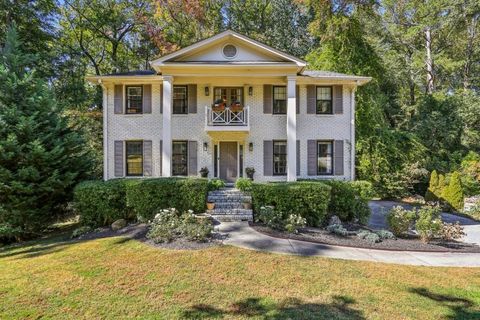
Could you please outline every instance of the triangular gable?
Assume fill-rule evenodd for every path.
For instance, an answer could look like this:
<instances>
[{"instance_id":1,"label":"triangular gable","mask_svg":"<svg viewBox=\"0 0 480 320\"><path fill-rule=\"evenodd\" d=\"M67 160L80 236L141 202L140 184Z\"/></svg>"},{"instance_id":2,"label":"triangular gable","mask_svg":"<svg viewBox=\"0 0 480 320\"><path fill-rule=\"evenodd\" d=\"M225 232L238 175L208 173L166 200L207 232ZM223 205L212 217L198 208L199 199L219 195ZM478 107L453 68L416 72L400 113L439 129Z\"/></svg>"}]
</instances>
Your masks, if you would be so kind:
<instances>
[{"instance_id":1,"label":"triangular gable","mask_svg":"<svg viewBox=\"0 0 480 320\"><path fill-rule=\"evenodd\" d=\"M152 67L157 67L174 63L208 62L225 63L266 63L270 62L292 64L301 67L305 66L306 62L297 58L230 30L228 30L209 38L201 41L155 60L151 62Z\"/></svg>"}]
</instances>

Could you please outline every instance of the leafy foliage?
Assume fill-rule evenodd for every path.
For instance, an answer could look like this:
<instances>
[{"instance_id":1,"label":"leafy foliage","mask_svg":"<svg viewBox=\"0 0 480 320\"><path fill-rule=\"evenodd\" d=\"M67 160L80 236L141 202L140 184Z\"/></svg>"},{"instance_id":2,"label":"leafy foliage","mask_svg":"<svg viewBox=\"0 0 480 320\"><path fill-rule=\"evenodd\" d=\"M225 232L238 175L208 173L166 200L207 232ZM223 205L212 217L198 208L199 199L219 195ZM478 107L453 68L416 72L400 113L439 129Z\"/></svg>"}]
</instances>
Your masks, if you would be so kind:
<instances>
[{"instance_id":1,"label":"leafy foliage","mask_svg":"<svg viewBox=\"0 0 480 320\"><path fill-rule=\"evenodd\" d=\"M219 179L210 179L208 182L208 191L213 191L218 190L224 187L225 187L225 183L223 180Z\"/></svg>"},{"instance_id":2,"label":"leafy foliage","mask_svg":"<svg viewBox=\"0 0 480 320\"><path fill-rule=\"evenodd\" d=\"M458 172L454 172L450 177L450 181L448 185L444 190L442 194L444 199L446 200L448 204L458 211L462 211L464 203L464 198L460 175Z\"/></svg>"},{"instance_id":3,"label":"leafy foliage","mask_svg":"<svg viewBox=\"0 0 480 320\"><path fill-rule=\"evenodd\" d=\"M416 222L415 227L420 236L423 242L427 242L432 239L440 236L443 228L443 225L440 216L440 209L437 207L427 207L429 206L421 208L418 212L418 218Z\"/></svg>"},{"instance_id":4,"label":"leafy foliage","mask_svg":"<svg viewBox=\"0 0 480 320\"><path fill-rule=\"evenodd\" d=\"M395 206L388 212L387 217L387 222L389 227L393 234L399 237L405 235L409 230L415 220L416 216L415 212L407 210L400 206Z\"/></svg>"},{"instance_id":5,"label":"leafy foliage","mask_svg":"<svg viewBox=\"0 0 480 320\"><path fill-rule=\"evenodd\" d=\"M235 183L235 187L240 190L244 192L248 192L251 191L252 187L252 180L247 178L238 178Z\"/></svg>"}]
</instances>

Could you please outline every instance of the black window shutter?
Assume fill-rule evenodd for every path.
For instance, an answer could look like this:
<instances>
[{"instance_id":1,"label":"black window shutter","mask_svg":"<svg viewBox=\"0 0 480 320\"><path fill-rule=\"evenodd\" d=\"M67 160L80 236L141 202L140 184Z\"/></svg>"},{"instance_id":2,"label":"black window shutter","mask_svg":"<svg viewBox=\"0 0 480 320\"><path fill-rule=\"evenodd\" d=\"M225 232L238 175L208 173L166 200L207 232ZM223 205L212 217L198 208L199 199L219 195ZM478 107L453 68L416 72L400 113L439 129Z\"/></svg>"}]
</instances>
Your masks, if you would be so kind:
<instances>
[{"instance_id":1,"label":"black window shutter","mask_svg":"<svg viewBox=\"0 0 480 320\"><path fill-rule=\"evenodd\" d=\"M333 87L333 110L334 114L343 114L343 86L341 85L336 85L334 86Z\"/></svg>"},{"instance_id":2,"label":"black window shutter","mask_svg":"<svg viewBox=\"0 0 480 320\"><path fill-rule=\"evenodd\" d=\"M263 110L264 114L272 114L273 112L273 86L268 84L265 84L263 87Z\"/></svg>"},{"instance_id":3,"label":"black window shutter","mask_svg":"<svg viewBox=\"0 0 480 320\"><path fill-rule=\"evenodd\" d=\"M197 176L197 141L188 141L188 175L193 176Z\"/></svg>"},{"instance_id":4,"label":"black window shutter","mask_svg":"<svg viewBox=\"0 0 480 320\"><path fill-rule=\"evenodd\" d=\"M300 89L299 85L296 85L296 113L299 114L300 112Z\"/></svg>"},{"instance_id":5,"label":"black window shutter","mask_svg":"<svg viewBox=\"0 0 480 320\"><path fill-rule=\"evenodd\" d=\"M187 91L188 97L188 112L191 113L197 113L197 85L195 84L191 84L193 85L188 85Z\"/></svg>"},{"instance_id":6,"label":"black window shutter","mask_svg":"<svg viewBox=\"0 0 480 320\"><path fill-rule=\"evenodd\" d=\"M299 176L300 174L300 140L297 140L296 143L296 175Z\"/></svg>"},{"instance_id":7,"label":"black window shutter","mask_svg":"<svg viewBox=\"0 0 480 320\"><path fill-rule=\"evenodd\" d=\"M334 143L334 175L344 175L344 141L342 140L335 140Z\"/></svg>"},{"instance_id":8,"label":"black window shutter","mask_svg":"<svg viewBox=\"0 0 480 320\"><path fill-rule=\"evenodd\" d=\"M316 114L316 86L314 85L307 85L307 114Z\"/></svg>"},{"instance_id":9,"label":"black window shutter","mask_svg":"<svg viewBox=\"0 0 480 320\"><path fill-rule=\"evenodd\" d=\"M317 174L317 141L315 140L308 140L307 143L307 162L308 172L307 172L309 176L316 176Z\"/></svg>"},{"instance_id":10,"label":"black window shutter","mask_svg":"<svg viewBox=\"0 0 480 320\"><path fill-rule=\"evenodd\" d=\"M124 175L124 152L123 150L124 146L124 142L120 140L116 140L115 142L114 140L114 176L117 177L123 177Z\"/></svg>"},{"instance_id":11,"label":"black window shutter","mask_svg":"<svg viewBox=\"0 0 480 320\"><path fill-rule=\"evenodd\" d=\"M264 140L264 145L263 149L264 155L264 176L273 176L273 141L271 140Z\"/></svg>"}]
</instances>

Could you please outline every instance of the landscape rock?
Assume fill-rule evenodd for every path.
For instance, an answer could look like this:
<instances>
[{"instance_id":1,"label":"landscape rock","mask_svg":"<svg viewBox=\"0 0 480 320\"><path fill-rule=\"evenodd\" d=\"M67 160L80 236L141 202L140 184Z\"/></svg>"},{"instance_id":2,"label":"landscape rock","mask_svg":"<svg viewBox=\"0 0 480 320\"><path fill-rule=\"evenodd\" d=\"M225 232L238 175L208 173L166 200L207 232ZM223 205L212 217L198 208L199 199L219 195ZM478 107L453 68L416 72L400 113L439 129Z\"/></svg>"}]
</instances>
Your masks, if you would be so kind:
<instances>
[{"instance_id":1,"label":"landscape rock","mask_svg":"<svg viewBox=\"0 0 480 320\"><path fill-rule=\"evenodd\" d=\"M119 219L112 223L111 228L113 231L117 231L125 227L126 227L127 223L128 222L124 219Z\"/></svg>"},{"instance_id":2,"label":"landscape rock","mask_svg":"<svg viewBox=\"0 0 480 320\"><path fill-rule=\"evenodd\" d=\"M329 223L329 225L342 225L342 223L338 216L334 215L330 218Z\"/></svg>"}]
</instances>

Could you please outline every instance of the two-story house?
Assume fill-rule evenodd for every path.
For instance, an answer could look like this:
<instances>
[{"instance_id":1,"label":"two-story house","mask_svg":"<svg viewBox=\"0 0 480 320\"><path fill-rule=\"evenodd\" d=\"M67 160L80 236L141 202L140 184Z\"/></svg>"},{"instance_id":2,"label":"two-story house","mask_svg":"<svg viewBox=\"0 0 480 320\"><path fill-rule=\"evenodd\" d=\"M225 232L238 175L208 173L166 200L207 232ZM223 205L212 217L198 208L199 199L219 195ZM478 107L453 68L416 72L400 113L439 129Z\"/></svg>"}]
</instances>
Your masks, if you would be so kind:
<instances>
[{"instance_id":1,"label":"two-story house","mask_svg":"<svg viewBox=\"0 0 480 320\"><path fill-rule=\"evenodd\" d=\"M104 179L127 177L197 176L201 168L208 167L210 178L217 177L232 183L236 178L245 176L246 167L255 168L255 181L294 181L298 178L333 178L347 180L354 180L355 142L355 88L368 82L371 78L321 71L307 70L307 62L231 31L226 31L150 62L153 70L87 77L89 81L103 86L104 124Z\"/></svg>"}]
</instances>

